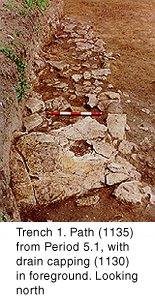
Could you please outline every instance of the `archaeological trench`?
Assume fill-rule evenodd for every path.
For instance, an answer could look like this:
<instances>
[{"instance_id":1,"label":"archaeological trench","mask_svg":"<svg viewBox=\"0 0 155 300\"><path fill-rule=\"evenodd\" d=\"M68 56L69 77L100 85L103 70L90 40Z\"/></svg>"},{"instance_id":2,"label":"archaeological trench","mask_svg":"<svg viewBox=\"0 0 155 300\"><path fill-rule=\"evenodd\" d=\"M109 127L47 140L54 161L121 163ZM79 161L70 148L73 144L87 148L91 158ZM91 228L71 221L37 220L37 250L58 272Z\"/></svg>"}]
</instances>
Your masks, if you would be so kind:
<instances>
[{"instance_id":1,"label":"archaeological trench","mask_svg":"<svg viewBox=\"0 0 155 300\"><path fill-rule=\"evenodd\" d=\"M18 40L25 45L21 52L17 45L15 49L28 64L26 71L29 90L25 95L24 101L19 101L15 87L18 81L18 72L16 64L3 53L0 53L1 75L1 96L0 111L1 117L0 140L0 153L1 157L0 166L0 202L1 222L16 222L68 221L155 221L155 216L153 186L143 179L143 169L139 170L135 162L140 151L140 145L128 140L127 136L131 129L128 123L128 113L122 109L123 91L118 90L111 84L109 77L111 73L110 63L113 58L113 54L106 51L106 44L97 33L91 23L83 23L75 19L67 18L63 13L63 3L59 0L51 0L47 12L43 14L37 12L32 16L26 15L23 22L23 16L17 13L17 8L7 8L1 4L1 21L6 24L0 34L7 39L9 34L11 42L16 38L12 33L18 26ZM51 115L50 111L87 112L102 112L101 116L59 116ZM34 31L34 24L39 29Z\"/></svg>"}]
</instances>

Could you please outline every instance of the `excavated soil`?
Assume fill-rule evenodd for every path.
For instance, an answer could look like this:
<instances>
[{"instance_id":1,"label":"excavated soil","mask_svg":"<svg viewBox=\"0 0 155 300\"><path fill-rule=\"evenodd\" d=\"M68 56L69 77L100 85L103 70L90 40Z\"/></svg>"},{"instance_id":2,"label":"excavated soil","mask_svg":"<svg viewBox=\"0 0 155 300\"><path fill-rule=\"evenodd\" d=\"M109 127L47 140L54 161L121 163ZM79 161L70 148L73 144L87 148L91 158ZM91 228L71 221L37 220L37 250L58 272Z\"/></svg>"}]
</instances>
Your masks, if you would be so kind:
<instances>
[{"instance_id":1,"label":"excavated soil","mask_svg":"<svg viewBox=\"0 0 155 300\"><path fill-rule=\"evenodd\" d=\"M44 47L34 63L34 71L32 83L34 92L41 97L40 105L44 104L39 113L35 115L35 119L31 120L32 107L25 105L23 126L21 136L16 139L12 149L16 151L21 155L28 173L30 173L28 166L28 158L20 147L22 136L37 132L44 134L52 134L54 130L60 129L83 119L83 117L50 116L49 112L52 108L73 111L100 111L96 105L93 110L88 104L88 98L83 93L83 89L95 84L95 79L86 79L84 84L81 78L72 79L73 74L80 75L93 69L105 68L107 73L101 84L96 81L97 94L106 91L118 93L121 98L121 107L114 106L113 111L104 111L101 117L92 117L101 124L108 125L106 120L108 112L115 113L115 108L127 115L127 124L126 137L128 141L134 144L133 156L126 154L122 154L122 158L127 159L141 175L141 180L151 187L153 192L155 171L154 164L154 134L155 130L154 126L155 114L154 107L155 91L154 86L155 44L154 8L153 1L148 4L141 0L138 4L133 1L91 1L65 0L64 16L50 42ZM38 205L29 211L21 211L21 220L39 222L45 221L66 222L103 222L134 222L155 221L155 206L145 202L141 204L118 200L112 193L118 184L110 186L104 185L100 188L88 189L86 197L74 196L69 197L50 204ZM76 157L82 157L90 153L94 148L84 140L78 140L71 144L70 149ZM31 182L35 185L38 179L37 174L30 174ZM89 32L89 44L83 44L84 37ZM53 96L57 99L55 106L51 106ZM81 49L82 53L76 50L77 43ZM11 186L14 192L14 181L12 177ZM92 45L96 48L92 54ZM65 62L65 66L56 62ZM114 139L110 142L115 144ZM62 99L62 106L59 104ZM38 126L33 125L38 122ZM102 50L105 46L106 51Z\"/></svg>"}]
</instances>

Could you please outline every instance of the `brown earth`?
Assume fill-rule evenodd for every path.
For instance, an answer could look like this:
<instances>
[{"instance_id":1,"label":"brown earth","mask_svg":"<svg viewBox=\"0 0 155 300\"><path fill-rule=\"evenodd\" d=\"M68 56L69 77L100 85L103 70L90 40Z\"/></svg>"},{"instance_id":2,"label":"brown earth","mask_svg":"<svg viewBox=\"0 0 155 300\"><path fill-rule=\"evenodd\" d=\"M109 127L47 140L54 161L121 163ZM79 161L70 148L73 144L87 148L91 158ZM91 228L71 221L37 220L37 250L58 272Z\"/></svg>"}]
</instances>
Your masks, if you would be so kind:
<instances>
[{"instance_id":1,"label":"brown earth","mask_svg":"<svg viewBox=\"0 0 155 300\"><path fill-rule=\"evenodd\" d=\"M154 156L154 134L155 130L154 126L155 114L154 106L155 92L155 80L154 76L155 56L155 5L152 0L148 2L141 0L135 2L134 0L118 1L113 0L109 1L104 1L100 0L96 1L88 0L83 1L75 0L65 0L64 15L72 19L78 20L87 24L90 22L94 27L98 34L106 43L106 50L113 53L113 57L110 68L112 72L108 79L115 88L115 90L121 90L123 94L121 98L123 99L122 104L123 110L127 115L128 123L130 127L130 131L128 132L127 139L141 146L141 150L136 160L131 162L136 166L138 171L142 174L142 178L145 182L154 186L155 181ZM114 188L99 189L95 191L100 197L100 201L95 206L89 207L78 207L75 203L74 197L65 202L54 203L46 207L40 207L30 213L22 212L21 221L27 221L31 220L37 222L50 220L58 222L69 221L75 222L80 221L88 221L92 222L99 221L113 221L134 222L155 221L155 211L154 207L148 207L118 202L113 196L109 196ZM11 27L11 22L8 21L5 26ZM11 97L11 91L8 92L6 96ZM89 192L89 195L94 195L94 190ZM3 15L9 14L3 10ZM48 47L44 48L48 51ZM7 62L4 61L7 67Z\"/></svg>"}]
</instances>

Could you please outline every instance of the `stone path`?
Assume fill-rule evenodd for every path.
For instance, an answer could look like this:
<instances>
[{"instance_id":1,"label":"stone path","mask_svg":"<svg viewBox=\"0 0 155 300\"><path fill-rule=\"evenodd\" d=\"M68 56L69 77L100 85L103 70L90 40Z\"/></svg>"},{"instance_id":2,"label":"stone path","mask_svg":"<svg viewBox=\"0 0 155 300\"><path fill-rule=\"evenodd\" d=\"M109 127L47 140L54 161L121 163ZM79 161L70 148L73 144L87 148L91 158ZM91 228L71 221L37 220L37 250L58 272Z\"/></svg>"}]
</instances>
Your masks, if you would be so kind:
<instances>
[{"instance_id":1,"label":"stone path","mask_svg":"<svg viewBox=\"0 0 155 300\"><path fill-rule=\"evenodd\" d=\"M141 175L131 163L138 150L138 146L126 140L126 131L130 129L127 123L127 115L122 111L121 102L121 93L115 90L107 78L110 73L110 60L113 59L112 54L105 51L105 44L94 31L91 25L86 25L66 18L61 21L50 45L44 48L42 53L36 54L31 80L34 89L26 103L23 121L23 132L15 134L15 142L12 148L10 165L11 169L11 185L17 201L21 206L42 205L47 205L59 200L66 200L75 195L77 204L86 206L95 205L100 199L98 195L92 196L87 196L87 191L113 185L113 194L118 200L143 203L154 204L155 198L150 187L141 182ZM74 117L50 116L49 111L102 111L102 116L96 117Z\"/></svg>"}]
</instances>

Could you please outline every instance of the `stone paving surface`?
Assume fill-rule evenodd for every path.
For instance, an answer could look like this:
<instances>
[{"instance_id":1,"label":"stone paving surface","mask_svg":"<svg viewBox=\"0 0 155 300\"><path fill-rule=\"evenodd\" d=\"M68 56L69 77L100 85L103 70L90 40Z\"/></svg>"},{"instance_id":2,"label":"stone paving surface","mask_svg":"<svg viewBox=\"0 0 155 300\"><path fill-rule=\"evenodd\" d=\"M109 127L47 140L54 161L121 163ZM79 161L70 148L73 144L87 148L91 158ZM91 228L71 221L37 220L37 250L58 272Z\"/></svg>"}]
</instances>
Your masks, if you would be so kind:
<instances>
[{"instance_id":1,"label":"stone paving surface","mask_svg":"<svg viewBox=\"0 0 155 300\"><path fill-rule=\"evenodd\" d=\"M87 196L87 191L114 185L113 194L118 200L136 203L144 201L154 203L154 196L150 187L141 182L141 175L131 163L131 159L136 153L137 149L135 145L126 140L126 130L129 130L126 113L122 112L120 93L116 92L108 80L108 76L111 72L108 54L105 50L105 43L97 35L91 25L85 25L79 22L65 18L61 22L51 45L36 57L35 64L35 71L31 79L35 90L26 102L23 123L25 130L18 138L12 150L10 165L13 191L19 203L40 204L49 204L59 200L67 199L73 196L77 197L76 202L79 206L83 205L87 206L94 205L99 201L99 195ZM50 117L49 111L102 111L102 117ZM22 181L19 175L19 169L22 175Z\"/></svg>"}]
</instances>

